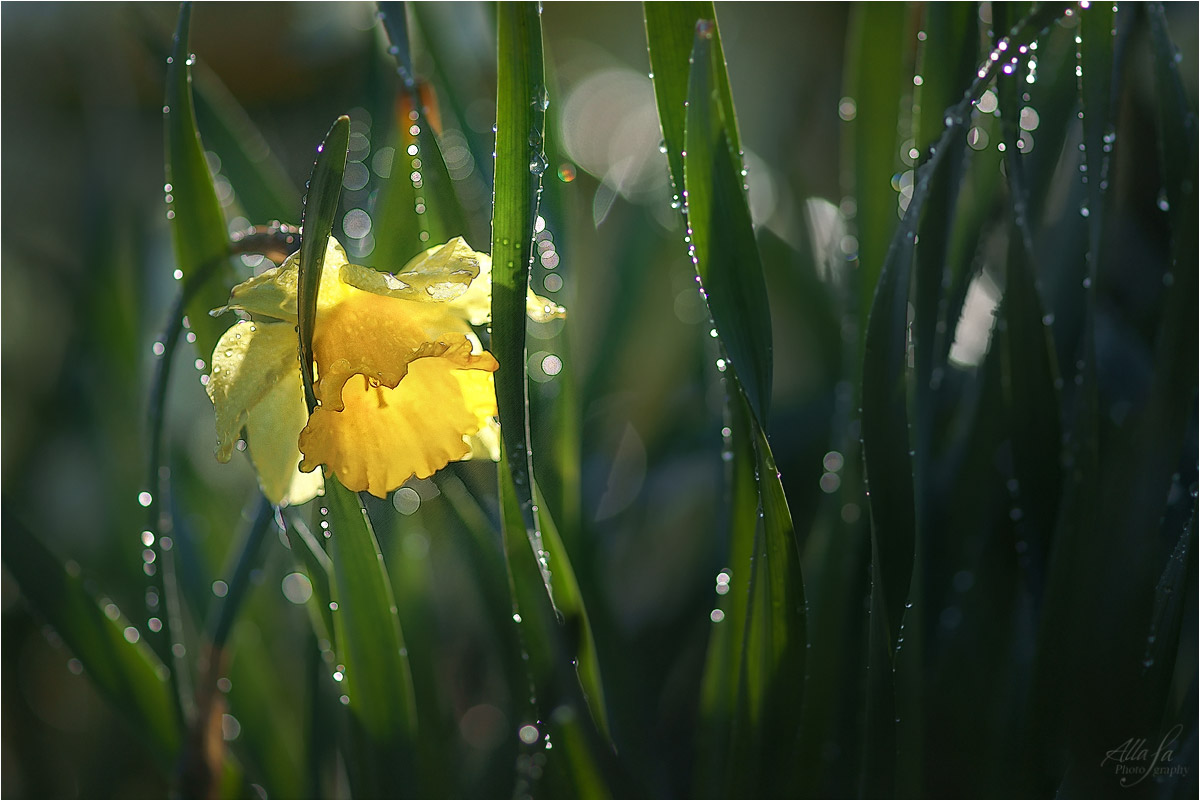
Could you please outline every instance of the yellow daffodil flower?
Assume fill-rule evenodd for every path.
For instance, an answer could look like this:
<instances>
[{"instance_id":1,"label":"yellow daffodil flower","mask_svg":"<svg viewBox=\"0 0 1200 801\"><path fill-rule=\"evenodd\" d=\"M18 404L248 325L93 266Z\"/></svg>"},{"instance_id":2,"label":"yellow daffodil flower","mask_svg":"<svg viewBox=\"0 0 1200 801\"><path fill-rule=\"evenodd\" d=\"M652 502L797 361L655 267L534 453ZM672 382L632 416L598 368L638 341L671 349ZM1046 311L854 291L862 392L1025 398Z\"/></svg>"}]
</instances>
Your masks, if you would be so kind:
<instances>
[{"instance_id":1,"label":"yellow daffodil flower","mask_svg":"<svg viewBox=\"0 0 1200 801\"><path fill-rule=\"evenodd\" d=\"M490 321L491 264L489 255L475 252L460 237L416 257L395 275L348 263L343 247L330 237L323 268L313 340L318 406L310 418L304 401L296 332L299 253L292 254L283 264L234 287L228 306L215 311L239 310L251 318L238 321L221 338L214 351L207 391L215 406L219 461L228 462L242 429L265 496L275 503L300 504L319 494L323 485L320 464L353 491L367 490L381 499L413 476L425 479L452 460L500 457L493 373L499 366L470 329ZM529 292L526 313L542 322L564 315L562 308Z\"/></svg>"}]
</instances>

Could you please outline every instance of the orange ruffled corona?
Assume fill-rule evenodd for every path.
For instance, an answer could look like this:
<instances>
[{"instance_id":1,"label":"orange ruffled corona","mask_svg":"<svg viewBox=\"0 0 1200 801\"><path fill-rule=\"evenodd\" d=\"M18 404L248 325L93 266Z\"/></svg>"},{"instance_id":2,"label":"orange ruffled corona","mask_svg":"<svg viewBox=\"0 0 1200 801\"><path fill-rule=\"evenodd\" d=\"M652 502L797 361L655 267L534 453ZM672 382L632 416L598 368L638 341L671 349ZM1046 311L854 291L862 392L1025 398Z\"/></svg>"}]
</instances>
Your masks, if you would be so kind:
<instances>
[{"instance_id":1,"label":"orange ruffled corona","mask_svg":"<svg viewBox=\"0 0 1200 801\"><path fill-rule=\"evenodd\" d=\"M314 498L323 487L321 464L349 489L384 497L411 477L426 478L451 461L473 458L499 459L493 372L499 367L472 332L470 326L488 323L490 316L490 257L472 250L460 237L423 253L395 275L348 263L342 247L331 237L324 262L313 341L318 407L309 418L303 397L296 332L298 252L277 267L234 287L227 310L236 309L251 315L226 331L214 351L207 391L215 406L219 461L228 461L242 429L265 496L275 503L299 504ZM530 292L526 309L532 319L543 321L564 315L563 309Z\"/></svg>"}]
</instances>

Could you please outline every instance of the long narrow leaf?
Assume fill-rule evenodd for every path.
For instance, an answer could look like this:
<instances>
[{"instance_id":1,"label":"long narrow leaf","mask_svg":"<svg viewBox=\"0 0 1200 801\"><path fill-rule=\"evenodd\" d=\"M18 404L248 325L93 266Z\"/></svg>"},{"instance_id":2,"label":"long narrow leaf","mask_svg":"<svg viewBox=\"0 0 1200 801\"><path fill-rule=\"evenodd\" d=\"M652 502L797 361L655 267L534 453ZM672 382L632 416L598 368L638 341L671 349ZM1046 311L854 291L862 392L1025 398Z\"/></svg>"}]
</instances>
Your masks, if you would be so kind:
<instances>
[{"instance_id":1,"label":"long narrow leaf","mask_svg":"<svg viewBox=\"0 0 1200 801\"><path fill-rule=\"evenodd\" d=\"M218 268L206 274L203 285L190 298L186 310L199 356L207 361L225 325L207 313L224 303L233 280L232 270L227 261L228 241L226 226L196 125L190 70L193 57L188 48L192 4L184 2L181 6L172 54L168 61L167 87L164 110L166 149L166 188L176 265L185 281L217 262L222 262Z\"/></svg>"},{"instance_id":2,"label":"long narrow leaf","mask_svg":"<svg viewBox=\"0 0 1200 801\"><path fill-rule=\"evenodd\" d=\"M384 795L413 793L418 785L412 773L411 749L417 732L416 707L412 678L389 579L372 526L360 499L332 477L326 478L326 494L323 500L328 510L330 557L333 568L331 587L334 630L339 663L334 678L345 688L341 700L350 713L351 750L347 755L351 769L351 783L358 795Z\"/></svg>"},{"instance_id":3,"label":"long narrow leaf","mask_svg":"<svg viewBox=\"0 0 1200 801\"><path fill-rule=\"evenodd\" d=\"M298 326L301 369L305 398L310 414L316 405L313 383L313 332L316 320L317 298L328 240L330 236L340 196L341 185L347 159L351 121L344 115L335 120L318 151L310 179L304 205L300 249L300 272L298 280Z\"/></svg>"},{"instance_id":4,"label":"long narrow leaf","mask_svg":"<svg viewBox=\"0 0 1200 801\"><path fill-rule=\"evenodd\" d=\"M548 104L543 67L540 11L535 3L501 4L497 10L498 75L495 180L493 203L492 349L500 365L495 377L502 441L499 476L503 538L517 620L528 656L534 695L527 713L535 719L525 722L523 743L543 747L556 729L566 736L565 766L550 760L547 776L569 775L583 794L610 794L604 750L594 724L582 695L579 679L591 680L585 670L578 677L571 663L578 656L565 641L559 613L553 604L541 531L535 509L532 463L529 442L527 389L525 371L525 310L539 187L546 162L542 148L545 113ZM538 710L561 706L564 711L552 720L538 720ZM597 702L598 682L591 698Z\"/></svg>"},{"instance_id":5,"label":"long narrow leaf","mask_svg":"<svg viewBox=\"0 0 1200 801\"><path fill-rule=\"evenodd\" d=\"M734 369L726 374L732 417L731 443L730 574L723 578L728 597L713 613L715 627L709 646L701 710L706 751L698 776L703 786L717 786L729 794L751 787L767 793L788 793L797 776L779 765L796 765L806 646L804 596L793 524L765 434L771 385L771 328L762 266L749 214L735 115L712 4L671 5L651 3L646 6L647 36L663 133L674 181L682 180L683 214L689 230L690 255L705 288L715 328ZM687 60L680 40L689 33L693 40ZM679 101L686 101L681 131ZM673 154L680 152L681 176Z\"/></svg>"}]
</instances>

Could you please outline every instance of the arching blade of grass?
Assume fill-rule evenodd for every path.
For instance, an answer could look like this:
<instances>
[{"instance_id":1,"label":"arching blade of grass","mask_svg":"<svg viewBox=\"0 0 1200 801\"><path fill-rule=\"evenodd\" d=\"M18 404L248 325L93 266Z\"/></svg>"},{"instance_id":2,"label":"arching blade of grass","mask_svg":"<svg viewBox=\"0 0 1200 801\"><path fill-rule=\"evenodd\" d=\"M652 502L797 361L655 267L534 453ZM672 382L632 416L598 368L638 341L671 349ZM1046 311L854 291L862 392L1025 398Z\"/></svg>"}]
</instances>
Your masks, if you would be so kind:
<instances>
[{"instance_id":1,"label":"arching blade of grass","mask_svg":"<svg viewBox=\"0 0 1200 801\"><path fill-rule=\"evenodd\" d=\"M191 56L188 43L190 25L191 3L181 3L178 26L168 67L165 103L166 176L169 212L176 266L186 281L205 270L206 276L202 285L192 296L185 308L200 358L208 360L226 324L211 317L208 312L226 302L234 277L227 260L228 240L225 221L216 194L196 125L190 73Z\"/></svg>"},{"instance_id":2,"label":"arching blade of grass","mask_svg":"<svg viewBox=\"0 0 1200 801\"><path fill-rule=\"evenodd\" d=\"M766 427L772 372L771 326L761 262L744 196L740 140L712 3L645 4L648 41L655 75L655 91L670 168L689 224L694 263L706 294L713 319L734 371L749 400L759 426ZM703 30L701 52L691 48L700 26ZM689 58L697 66L687 72ZM721 186L720 191L708 191L709 186Z\"/></svg>"},{"instance_id":3,"label":"arching blade of grass","mask_svg":"<svg viewBox=\"0 0 1200 801\"><path fill-rule=\"evenodd\" d=\"M867 324L862 367L862 439L872 525L872 591L863 788L866 795L891 795L895 790L895 704L891 673L913 574L916 520L913 463L908 426L907 307L917 229L943 159L954 150L949 142L963 135L972 107L1006 61L998 54L1010 49L1016 53L1036 37L1040 30L1065 10L1061 5L1040 7L1009 30L995 59L989 58L978 71L965 96L946 112L944 131L929 150L929 158L915 170L912 196L900 225L892 235L876 288Z\"/></svg>"},{"instance_id":4,"label":"arching blade of grass","mask_svg":"<svg viewBox=\"0 0 1200 801\"><path fill-rule=\"evenodd\" d=\"M370 520L359 497L331 476L325 480L325 497L318 500L326 505L330 527L330 558L333 568L331 587L334 633L343 693L342 700L349 712L350 741L344 744L352 788L357 796L412 794L419 786L411 757L414 739L417 734L416 704L409 665L390 583Z\"/></svg>"},{"instance_id":5,"label":"arching blade of grass","mask_svg":"<svg viewBox=\"0 0 1200 801\"><path fill-rule=\"evenodd\" d=\"M716 329L734 368L727 376L731 416L730 590L715 613L701 700L702 742L708 745L698 770L699 786L736 794L749 788L766 793L785 793L794 783L806 648L804 597L792 520L765 433L771 382L771 329L763 272L746 198L735 115L712 4L649 4L645 6L647 34L661 124L673 178L684 200L694 264L703 282Z\"/></svg>"},{"instance_id":6,"label":"arching blade of grass","mask_svg":"<svg viewBox=\"0 0 1200 801\"><path fill-rule=\"evenodd\" d=\"M185 313L200 358L207 362L225 325L211 317L208 311L222 304L233 282L225 223L196 125L191 89L189 36L192 5L185 1L181 6L166 78L164 117L166 191L177 273L184 281L179 303L173 308L163 358L158 367L152 408L147 488L152 497L147 509L147 531L151 532L163 601L161 608L162 633L148 638L161 659L172 666L170 679L180 718L183 714L183 699L190 694L185 663L174 646L183 647L182 618L175 567L175 555L161 548L160 540L170 532L170 518L163 509L167 487L160 466L160 441L170 363L180 333L178 317Z\"/></svg>"},{"instance_id":7,"label":"arching blade of grass","mask_svg":"<svg viewBox=\"0 0 1200 801\"><path fill-rule=\"evenodd\" d=\"M548 754L547 777L569 772L576 794L608 794L604 747L591 718L580 687L580 677L588 682L591 669L576 674L572 662L579 658L582 632L576 632L577 642L570 644L550 592L555 580L546 574L545 551L534 497L525 370L525 309L539 187L546 162L541 143L548 99L544 82L540 13L535 3L512 3L497 7L498 51L497 127L493 221L492 350L500 365L495 377L502 438L502 458L499 473L503 537L516 616L529 663L535 699L525 713L534 718L524 722L535 726L540 711L560 708L531 745L540 750L545 744L540 735L552 737L557 729L565 734L565 765ZM599 701L599 683L588 695ZM560 548L554 559L566 559L566 552Z\"/></svg>"},{"instance_id":8,"label":"arching blade of grass","mask_svg":"<svg viewBox=\"0 0 1200 801\"><path fill-rule=\"evenodd\" d=\"M315 324L318 295L326 250L337 210L347 157L350 131L350 119L344 115L337 118L317 150L318 154L309 181L303 208L297 310L300 360L305 399L311 414L316 405L313 383L313 333Z\"/></svg>"},{"instance_id":9,"label":"arching blade of grass","mask_svg":"<svg viewBox=\"0 0 1200 801\"><path fill-rule=\"evenodd\" d=\"M65 565L16 518L6 513L2 527L4 564L38 614L52 626L84 668L98 690L144 739L164 774L169 772L180 745L181 725L166 677L167 670L143 640L137 638L129 620L118 614L110 615L86 589L76 566Z\"/></svg>"},{"instance_id":10,"label":"arching blade of grass","mask_svg":"<svg viewBox=\"0 0 1200 801\"><path fill-rule=\"evenodd\" d=\"M332 568L330 591L334 633L344 691L343 701L349 712L351 741L345 751L353 788L361 795L392 795L414 786L408 757L416 729L414 691L391 586L369 518L358 496L346 489L332 475L326 478L323 502L329 514L330 534L329 558ZM349 143L349 117L343 116L336 120L318 151L305 201L299 275L298 322L302 376L310 415L314 409L312 340L323 261L338 203Z\"/></svg>"}]
</instances>

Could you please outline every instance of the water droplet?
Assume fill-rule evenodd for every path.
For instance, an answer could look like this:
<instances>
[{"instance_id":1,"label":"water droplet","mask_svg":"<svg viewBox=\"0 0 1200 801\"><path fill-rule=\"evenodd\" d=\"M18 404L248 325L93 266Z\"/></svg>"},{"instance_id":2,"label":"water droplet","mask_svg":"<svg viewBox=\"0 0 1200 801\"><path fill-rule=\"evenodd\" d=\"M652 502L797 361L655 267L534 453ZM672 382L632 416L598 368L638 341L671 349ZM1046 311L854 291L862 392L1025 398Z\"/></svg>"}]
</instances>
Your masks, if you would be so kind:
<instances>
[{"instance_id":1,"label":"water droplet","mask_svg":"<svg viewBox=\"0 0 1200 801\"><path fill-rule=\"evenodd\" d=\"M153 497L151 493L146 491L141 491L138 496L138 503L143 507L149 507L153 501Z\"/></svg>"}]
</instances>

